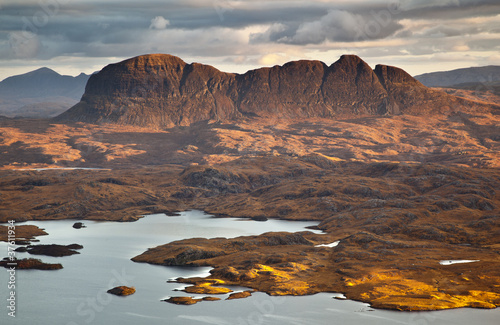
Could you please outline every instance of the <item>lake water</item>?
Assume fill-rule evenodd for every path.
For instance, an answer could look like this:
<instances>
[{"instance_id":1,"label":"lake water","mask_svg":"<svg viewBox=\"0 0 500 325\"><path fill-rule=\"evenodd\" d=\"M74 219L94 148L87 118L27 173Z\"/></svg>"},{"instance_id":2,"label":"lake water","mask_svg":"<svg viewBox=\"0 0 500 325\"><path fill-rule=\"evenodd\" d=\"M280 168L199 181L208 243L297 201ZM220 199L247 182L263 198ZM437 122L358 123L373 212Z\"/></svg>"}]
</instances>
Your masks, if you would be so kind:
<instances>
[{"instance_id":1,"label":"lake water","mask_svg":"<svg viewBox=\"0 0 500 325\"><path fill-rule=\"evenodd\" d=\"M459 309L443 311L410 313L371 309L367 304L351 301L333 300L334 294L326 293L302 297L272 297L262 293L254 293L252 297L238 300L203 302L190 306L179 306L160 301L170 296L188 295L174 290L183 286L166 280L180 276L187 277L208 274L209 268L191 268L167 267L131 262L131 258L143 252L148 248L185 238L200 237L233 237L259 234L270 231L301 231L315 223L272 220L265 222L213 218L198 211L189 211L176 218L163 215L151 215L132 223L99 222L85 221L87 228L73 230L71 220L30 222L24 224L33 224L46 229L50 236L39 236L40 244L68 244L77 243L85 246L78 255L59 258L41 256L42 261L63 264L64 269L55 271L18 270L16 274L17 304L16 318L9 317L6 306L8 273L0 269L0 291L5 307L0 309L0 324L41 325L118 324L123 325L134 324L252 324L385 324L498 324L500 310ZM107 294L107 290L118 285L136 286L137 291L133 296L119 297ZM0 253L7 257L7 244L0 241ZM17 253L18 258L29 257L28 253Z\"/></svg>"}]
</instances>

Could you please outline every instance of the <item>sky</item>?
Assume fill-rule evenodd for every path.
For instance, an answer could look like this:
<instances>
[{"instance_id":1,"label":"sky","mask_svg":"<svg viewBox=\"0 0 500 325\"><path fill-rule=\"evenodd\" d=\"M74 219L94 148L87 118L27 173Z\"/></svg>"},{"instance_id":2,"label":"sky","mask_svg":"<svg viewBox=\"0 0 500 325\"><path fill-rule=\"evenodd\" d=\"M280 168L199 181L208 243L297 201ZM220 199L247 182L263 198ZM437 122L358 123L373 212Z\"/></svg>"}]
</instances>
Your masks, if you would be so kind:
<instances>
[{"instance_id":1,"label":"sky","mask_svg":"<svg viewBox=\"0 0 500 325\"><path fill-rule=\"evenodd\" d=\"M231 1L225 0L0 0L0 80L12 75L24 73L42 67L48 67L62 74L73 75L98 71L106 65L139 55L151 53L165 53L178 56L188 63L196 62L213 65L221 71L243 73L250 69L280 64L299 59L320 60L330 65L343 54L356 54L373 67L379 63L401 67L413 75L473 66L500 65L500 0L302 0Z\"/></svg>"}]
</instances>

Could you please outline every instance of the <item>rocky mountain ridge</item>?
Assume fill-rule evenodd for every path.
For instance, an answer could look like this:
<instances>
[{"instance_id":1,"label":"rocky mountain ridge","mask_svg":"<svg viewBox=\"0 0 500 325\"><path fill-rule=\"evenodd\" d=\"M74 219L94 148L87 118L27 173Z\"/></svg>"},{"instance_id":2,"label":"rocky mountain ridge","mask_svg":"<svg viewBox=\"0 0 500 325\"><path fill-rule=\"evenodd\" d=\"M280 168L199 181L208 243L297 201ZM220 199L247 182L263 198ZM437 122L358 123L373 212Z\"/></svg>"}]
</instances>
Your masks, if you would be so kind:
<instances>
[{"instance_id":1,"label":"rocky mountain ridge","mask_svg":"<svg viewBox=\"0 0 500 325\"><path fill-rule=\"evenodd\" d=\"M153 127L170 127L178 125L187 125L206 120L225 121L246 116L270 116L282 118L340 117L407 113L419 115L430 112L459 110L465 106L471 106L470 102L426 87L400 68L378 64L374 70L365 62L355 55L344 55L329 67L321 61L294 61L281 66L251 70L244 74L224 73L211 66L196 63L188 64L177 57L164 54L152 54L132 58L119 63L109 65L89 79L85 93L79 103L57 118L62 121L107 122Z\"/></svg>"}]
</instances>

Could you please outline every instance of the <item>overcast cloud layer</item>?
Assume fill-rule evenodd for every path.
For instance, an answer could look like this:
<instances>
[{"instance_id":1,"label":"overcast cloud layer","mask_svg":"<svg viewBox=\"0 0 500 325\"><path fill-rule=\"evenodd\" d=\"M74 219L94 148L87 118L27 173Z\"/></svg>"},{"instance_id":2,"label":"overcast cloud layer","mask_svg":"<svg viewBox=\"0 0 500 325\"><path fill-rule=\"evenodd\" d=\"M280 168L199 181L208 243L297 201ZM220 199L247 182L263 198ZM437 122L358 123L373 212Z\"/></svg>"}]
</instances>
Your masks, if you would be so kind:
<instances>
[{"instance_id":1,"label":"overcast cloud layer","mask_svg":"<svg viewBox=\"0 0 500 325\"><path fill-rule=\"evenodd\" d=\"M330 65L343 53L357 54L370 64L384 63L402 67L412 74L471 66L500 65L500 0L416 0L382 1L377 0L303 1L270 0L266 1L188 0L145 0L141 1L119 0L7 0L0 3L0 79L44 66L50 67L61 73L74 74L99 70L106 64L130 57L148 53L167 53L179 56L188 62L195 61L213 65L224 71L241 72L264 65L268 66L298 59L319 59Z\"/></svg>"}]
</instances>

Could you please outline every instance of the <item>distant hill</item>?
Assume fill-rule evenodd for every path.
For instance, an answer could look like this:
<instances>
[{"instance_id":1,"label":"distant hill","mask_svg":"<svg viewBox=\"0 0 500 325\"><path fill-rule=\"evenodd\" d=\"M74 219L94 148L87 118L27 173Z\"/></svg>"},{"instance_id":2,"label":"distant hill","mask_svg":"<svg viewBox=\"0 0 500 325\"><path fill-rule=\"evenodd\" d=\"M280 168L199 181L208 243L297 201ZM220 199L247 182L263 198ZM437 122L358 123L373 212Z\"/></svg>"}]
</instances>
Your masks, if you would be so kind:
<instances>
[{"instance_id":1,"label":"distant hill","mask_svg":"<svg viewBox=\"0 0 500 325\"><path fill-rule=\"evenodd\" d=\"M0 83L0 115L4 115L10 117L37 117L39 118L56 116L78 102L85 91L85 86L90 76L83 73L76 77L68 76L64 76L48 68L41 68L28 73L7 78Z\"/></svg>"},{"instance_id":2,"label":"distant hill","mask_svg":"<svg viewBox=\"0 0 500 325\"><path fill-rule=\"evenodd\" d=\"M468 86L476 87L479 85L488 85L496 82L497 84L500 80L500 66L486 66L482 67L475 67L459 69L448 71L428 73L416 76L414 77L427 87L450 87L454 88L459 85L468 84Z\"/></svg>"},{"instance_id":3,"label":"distant hill","mask_svg":"<svg viewBox=\"0 0 500 325\"><path fill-rule=\"evenodd\" d=\"M421 114L459 109L464 106L464 101L440 91L427 88L400 68L378 64L374 70L360 58L354 55L344 55L330 66L320 61L296 61L277 66L252 70L244 74L224 73L211 66L196 63L188 64L177 57L165 54L153 54L140 56L107 66L90 78L81 101L57 119L62 120L90 122L110 122L143 126L170 127L177 125L189 125L196 122L209 120L222 121L232 120L247 116L290 118L301 118L316 117L335 118L369 115L404 114Z\"/></svg>"}]
</instances>

